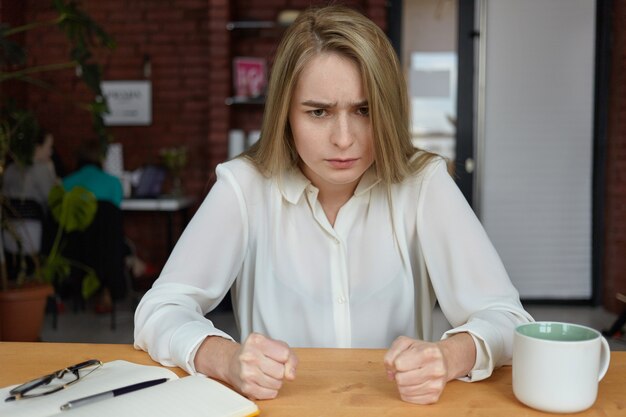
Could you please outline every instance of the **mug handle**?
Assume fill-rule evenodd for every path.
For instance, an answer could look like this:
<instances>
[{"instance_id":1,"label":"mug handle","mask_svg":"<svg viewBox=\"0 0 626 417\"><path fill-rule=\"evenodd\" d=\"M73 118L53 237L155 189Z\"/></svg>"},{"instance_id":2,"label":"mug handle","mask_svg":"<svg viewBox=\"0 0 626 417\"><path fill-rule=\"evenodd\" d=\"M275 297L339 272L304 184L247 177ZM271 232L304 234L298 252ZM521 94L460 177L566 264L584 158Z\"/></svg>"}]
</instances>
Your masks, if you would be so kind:
<instances>
[{"instance_id":1,"label":"mug handle","mask_svg":"<svg viewBox=\"0 0 626 417\"><path fill-rule=\"evenodd\" d=\"M608 342L602 335L601 338L602 346L601 344L600 367L598 381L602 380L608 370L609 365L610 361L610 348Z\"/></svg>"}]
</instances>

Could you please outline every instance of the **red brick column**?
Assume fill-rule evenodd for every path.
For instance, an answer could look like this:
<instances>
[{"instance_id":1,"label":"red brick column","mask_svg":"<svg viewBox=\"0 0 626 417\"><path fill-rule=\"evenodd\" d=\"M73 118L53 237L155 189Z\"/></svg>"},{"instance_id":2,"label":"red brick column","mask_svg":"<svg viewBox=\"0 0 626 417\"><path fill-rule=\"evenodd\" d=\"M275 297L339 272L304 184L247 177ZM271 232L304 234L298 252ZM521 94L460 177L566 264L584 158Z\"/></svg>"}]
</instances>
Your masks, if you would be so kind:
<instances>
[{"instance_id":1,"label":"red brick column","mask_svg":"<svg viewBox=\"0 0 626 417\"><path fill-rule=\"evenodd\" d=\"M605 221L604 295L603 300L606 308L618 313L624 309L623 304L618 302L615 298L615 294L619 292L626 295L626 2L620 1L613 1L611 57L611 69L608 138L607 149L606 182Z\"/></svg>"},{"instance_id":2,"label":"red brick column","mask_svg":"<svg viewBox=\"0 0 626 417\"><path fill-rule=\"evenodd\" d=\"M226 28L227 23L231 20L231 15L228 0L208 0L208 47L209 65L207 69L209 76L208 88L206 92L208 99L208 109L206 115L209 122L209 128L205 142L208 150L206 163L202 165L207 172L209 184L213 184L215 166L227 159L228 132L230 128L230 108L224 104L231 93L231 57L230 53L231 43L230 35Z\"/></svg>"},{"instance_id":3,"label":"red brick column","mask_svg":"<svg viewBox=\"0 0 626 417\"><path fill-rule=\"evenodd\" d=\"M21 25L24 21L25 15L24 3L20 2L4 0L0 0L0 22L7 23L14 27ZM6 97L10 97L16 100L17 103L23 103L26 99L25 91L18 83L6 82L0 85L0 96L3 100ZM11 38L14 42L22 43L24 38L22 35L17 35Z\"/></svg>"}]
</instances>

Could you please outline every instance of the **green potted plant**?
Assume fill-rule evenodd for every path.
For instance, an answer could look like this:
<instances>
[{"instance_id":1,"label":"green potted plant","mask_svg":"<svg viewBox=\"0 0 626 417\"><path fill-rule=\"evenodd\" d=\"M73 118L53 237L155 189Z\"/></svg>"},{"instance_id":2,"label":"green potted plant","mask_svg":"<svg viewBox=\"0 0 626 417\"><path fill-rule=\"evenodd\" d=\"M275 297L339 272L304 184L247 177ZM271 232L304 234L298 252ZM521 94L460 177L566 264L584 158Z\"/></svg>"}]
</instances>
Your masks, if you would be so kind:
<instances>
[{"instance_id":1,"label":"green potted plant","mask_svg":"<svg viewBox=\"0 0 626 417\"><path fill-rule=\"evenodd\" d=\"M183 195L182 183L181 179L182 171L185 167L187 163L187 159L188 151L186 146L180 146L176 147L164 148L160 149L160 154L163 161L163 164L172 178L172 183L171 194L176 197L179 197Z\"/></svg>"},{"instance_id":2,"label":"green potted plant","mask_svg":"<svg viewBox=\"0 0 626 417\"><path fill-rule=\"evenodd\" d=\"M81 291L83 298L88 299L100 288L100 282L93 268L71 259L63 256L63 238L64 234L76 231L83 231L91 225L98 208L97 200L94 194L88 190L77 186L66 192L62 186L54 186L49 195L49 205L53 216L58 226L54 241L49 252L44 258L41 268L41 276L44 282L51 284L59 284L70 275L70 271L72 267L82 270L84 274L82 281Z\"/></svg>"},{"instance_id":3,"label":"green potted plant","mask_svg":"<svg viewBox=\"0 0 626 417\"><path fill-rule=\"evenodd\" d=\"M35 272L31 274L19 274L12 288L0 292L0 329L2 329L2 340L36 340L40 330L43 317L42 313L46 298L53 293L52 286L60 284L70 276L72 268L80 270L84 273L81 292L85 299L89 298L100 288L100 282L94 270L88 266L66 257L63 253L64 241L63 237L68 233L85 230L92 222L97 210L97 201L95 195L82 187L75 187L67 192L61 185L53 187L49 195L49 204L51 213L58 225L54 240L48 254L42 257L41 263L35 261ZM18 316L20 320L14 320Z\"/></svg>"},{"instance_id":4,"label":"green potted plant","mask_svg":"<svg viewBox=\"0 0 626 417\"><path fill-rule=\"evenodd\" d=\"M102 117L107 108L101 89L101 68L94 60L90 49L97 47L114 48L113 39L83 11L76 0L51 0L51 7L55 14L50 20L27 23L17 27L11 27L5 23L0 23L0 89L7 83L23 83L45 89L52 93L59 93L50 85L36 76L51 71L74 71L94 94L90 103L74 103L91 114L95 131L105 150L109 140ZM61 255L62 234L76 226L78 217L85 217L89 204L84 202L89 199L81 191L64 193L60 190L51 193L52 212L60 223L59 235L51 252L42 262L36 273L30 276L10 281L7 277L3 242L0 238L0 300L22 296L30 303L29 309L38 312L39 322L36 338L42 323L46 298L52 293L51 282L62 278L72 263ZM22 134L31 128L33 116L28 110L17 110L6 97L0 94L0 185L7 157L18 158L19 151L31 146L29 135ZM15 41L16 35L35 30L58 30L65 35L71 47L68 61L28 66L28 54L24 47ZM2 323L19 321L21 327L28 327L25 317L8 312L0 305L0 340L5 340ZM94 286L93 276L88 273L85 280L87 292ZM4 206L6 198L0 193L0 207ZM2 224L2 210L0 210L0 224ZM65 221L69 229L62 225ZM60 92L64 98L68 95Z\"/></svg>"}]
</instances>

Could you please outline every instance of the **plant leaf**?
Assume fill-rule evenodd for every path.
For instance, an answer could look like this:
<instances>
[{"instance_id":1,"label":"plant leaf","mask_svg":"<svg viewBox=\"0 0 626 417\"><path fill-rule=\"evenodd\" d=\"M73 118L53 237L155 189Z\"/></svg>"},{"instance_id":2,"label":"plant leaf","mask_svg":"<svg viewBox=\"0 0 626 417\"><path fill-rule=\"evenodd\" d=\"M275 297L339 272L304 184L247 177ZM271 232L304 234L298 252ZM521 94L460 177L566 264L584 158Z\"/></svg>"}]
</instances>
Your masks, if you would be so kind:
<instances>
[{"instance_id":1,"label":"plant leaf","mask_svg":"<svg viewBox=\"0 0 626 417\"><path fill-rule=\"evenodd\" d=\"M62 186L54 186L49 193L48 201L52 215L64 232L81 231L86 229L92 222L97 210L97 200L94 194L88 190L82 187L76 186L69 191L65 191Z\"/></svg>"},{"instance_id":2,"label":"plant leaf","mask_svg":"<svg viewBox=\"0 0 626 417\"><path fill-rule=\"evenodd\" d=\"M94 271L89 271L84 275L82 282L81 292L84 300L88 299L95 294L100 287L100 282Z\"/></svg>"},{"instance_id":3,"label":"plant leaf","mask_svg":"<svg viewBox=\"0 0 626 417\"><path fill-rule=\"evenodd\" d=\"M61 255L58 255L54 257L47 257L41 269L44 281L48 283L53 284L60 282L69 277L71 270L71 266L69 260Z\"/></svg>"},{"instance_id":4,"label":"plant leaf","mask_svg":"<svg viewBox=\"0 0 626 417\"><path fill-rule=\"evenodd\" d=\"M1 23L0 26L0 65L2 66L23 65L26 61L26 52L22 46L15 42L7 38L4 34L6 30L11 29L5 23Z\"/></svg>"},{"instance_id":5,"label":"plant leaf","mask_svg":"<svg viewBox=\"0 0 626 417\"><path fill-rule=\"evenodd\" d=\"M53 5L60 17L58 26L75 45L100 45L112 49L115 45L115 41L93 20L84 12L79 8L76 1L54 0Z\"/></svg>"},{"instance_id":6,"label":"plant leaf","mask_svg":"<svg viewBox=\"0 0 626 417\"><path fill-rule=\"evenodd\" d=\"M10 102L4 107L0 113L0 120L6 123L1 137L4 141L8 140L8 144L3 142L3 146L8 146L7 151L10 151L14 160L23 165L29 165L31 164L37 138L40 132L40 127L35 116L32 112L25 110L17 109L14 103Z\"/></svg>"},{"instance_id":7,"label":"plant leaf","mask_svg":"<svg viewBox=\"0 0 626 417\"><path fill-rule=\"evenodd\" d=\"M82 73L81 77L86 85L97 95L102 95L101 84L101 71L100 67L96 64L84 64L82 67Z\"/></svg>"}]
</instances>

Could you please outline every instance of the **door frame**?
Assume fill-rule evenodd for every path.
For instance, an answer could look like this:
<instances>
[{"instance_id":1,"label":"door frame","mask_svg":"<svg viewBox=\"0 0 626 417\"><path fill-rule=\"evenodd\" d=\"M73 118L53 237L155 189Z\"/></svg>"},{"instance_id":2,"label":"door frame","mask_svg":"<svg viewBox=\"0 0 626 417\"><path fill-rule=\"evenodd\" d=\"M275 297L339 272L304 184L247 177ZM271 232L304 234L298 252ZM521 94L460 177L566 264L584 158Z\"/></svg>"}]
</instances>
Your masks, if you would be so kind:
<instances>
[{"instance_id":1,"label":"door frame","mask_svg":"<svg viewBox=\"0 0 626 417\"><path fill-rule=\"evenodd\" d=\"M592 305L601 305L604 287L605 226L604 216L606 195L606 152L608 144L608 130L610 87L611 50L611 20L613 0L596 0L596 32L595 55L594 106L593 135L593 158L592 207Z\"/></svg>"},{"instance_id":2,"label":"door frame","mask_svg":"<svg viewBox=\"0 0 626 417\"><path fill-rule=\"evenodd\" d=\"M475 161L476 97L476 73L475 69L478 63L477 48L478 39L480 35L476 27L476 7L475 0L458 0L457 33L457 49L458 69L457 92L457 120L455 144L455 179L458 186L470 205L474 208L475 168Z\"/></svg>"}]
</instances>

